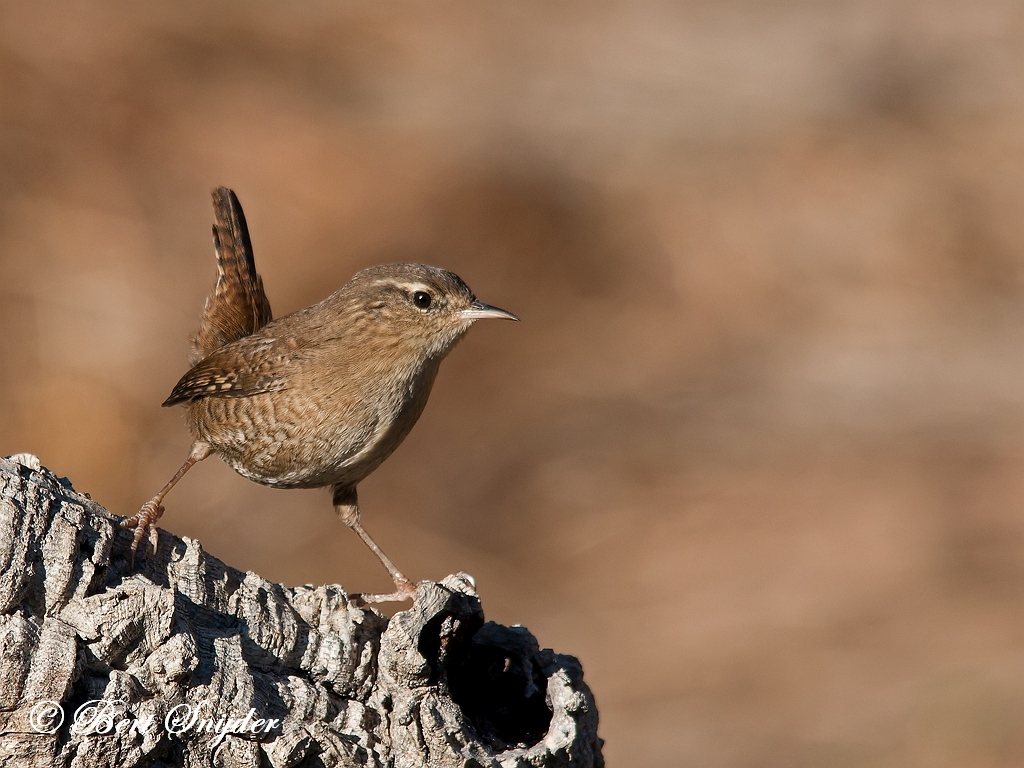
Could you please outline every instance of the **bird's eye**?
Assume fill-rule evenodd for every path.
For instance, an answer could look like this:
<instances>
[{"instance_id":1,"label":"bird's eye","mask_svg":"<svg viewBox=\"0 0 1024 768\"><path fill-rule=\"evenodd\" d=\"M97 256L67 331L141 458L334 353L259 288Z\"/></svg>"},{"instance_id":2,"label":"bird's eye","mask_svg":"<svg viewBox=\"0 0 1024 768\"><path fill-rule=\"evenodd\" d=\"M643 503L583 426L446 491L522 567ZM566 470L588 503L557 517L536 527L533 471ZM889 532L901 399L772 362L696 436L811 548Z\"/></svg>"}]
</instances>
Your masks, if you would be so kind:
<instances>
[{"instance_id":1,"label":"bird's eye","mask_svg":"<svg viewBox=\"0 0 1024 768\"><path fill-rule=\"evenodd\" d=\"M432 299L431 295L429 293L422 291L417 291L412 294L413 303L419 308L426 309L431 305Z\"/></svg>"}]
</instances>

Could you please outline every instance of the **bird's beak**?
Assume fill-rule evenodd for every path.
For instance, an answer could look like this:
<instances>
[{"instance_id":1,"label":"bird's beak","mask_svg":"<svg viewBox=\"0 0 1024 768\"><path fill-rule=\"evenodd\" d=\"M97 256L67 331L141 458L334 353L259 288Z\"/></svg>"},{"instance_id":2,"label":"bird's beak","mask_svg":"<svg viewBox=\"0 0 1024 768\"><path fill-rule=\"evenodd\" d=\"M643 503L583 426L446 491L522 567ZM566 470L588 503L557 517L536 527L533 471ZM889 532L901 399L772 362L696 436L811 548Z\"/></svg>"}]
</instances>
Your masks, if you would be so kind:
<instances>
[{"instance_id":1,"label":"bird's beak","mask_svg":"<svg viewBox=\"0 0 1024 768\"><path fill-rule=\"evenodd\" d=\"M462 318L476 320L474 319L492 318L507 319L519 322L519 318L514 314L505 310L474 300L471 304L469 308L465 309L460 312Z\"/></svg>"}]
</instances>

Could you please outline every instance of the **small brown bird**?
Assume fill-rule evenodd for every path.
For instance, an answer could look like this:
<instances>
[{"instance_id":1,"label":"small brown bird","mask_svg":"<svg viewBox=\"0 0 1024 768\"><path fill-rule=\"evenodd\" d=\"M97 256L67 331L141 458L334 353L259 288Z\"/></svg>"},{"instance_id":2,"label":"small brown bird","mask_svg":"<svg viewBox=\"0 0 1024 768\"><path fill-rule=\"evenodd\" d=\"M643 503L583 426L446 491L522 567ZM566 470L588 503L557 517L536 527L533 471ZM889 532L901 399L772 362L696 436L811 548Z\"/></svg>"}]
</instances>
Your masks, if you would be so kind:
<instances>
[{"instance_id":1,"label":"small brown bird","mask_svg":"<svg viewBox=\"0 0 1024 768\"><path fill-rule=\"evenodd\" d=\"M478 318L519 319L510 312L482 303L455 273L422 264L387 264L363 270L323 301L275 320L256 269L243 212L233 191L222 187L213 191L215 222L213 230L219 276L192 343L191 366L162 405L182 404L194 439L189 458L159 493L121 526L134 529L132 557L146 533L154 550L157 542L156 523L164 511L162 501L169 491L194 464L215 453L243 477L277 488L333 487L334 510L353 529L387 568L396 586L393 594L360 596L365 603L406 599L414 594L414 587L362 528L355 486L378 467L406 437L423 410L441 361Z\"/></svg>"}]
</instances>

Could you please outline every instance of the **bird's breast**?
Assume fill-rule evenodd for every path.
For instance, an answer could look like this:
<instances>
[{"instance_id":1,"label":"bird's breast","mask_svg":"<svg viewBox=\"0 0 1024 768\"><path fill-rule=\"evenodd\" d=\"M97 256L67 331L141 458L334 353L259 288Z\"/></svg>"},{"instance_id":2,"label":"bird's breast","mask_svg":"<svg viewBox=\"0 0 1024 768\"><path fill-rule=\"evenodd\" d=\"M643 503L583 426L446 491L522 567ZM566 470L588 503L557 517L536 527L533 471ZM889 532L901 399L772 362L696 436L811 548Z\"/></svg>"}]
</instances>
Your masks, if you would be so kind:
<instances>
[{"instance_id":1,"label":"bird's breast","mask_svg":"<svg viewBox=\"0 0 1024 768\"><path fill-rule=\"evenodd\" d=\"M391 371L391 375L323 377L319 379L297 379L285 390L242 397L207 397L187 404L188 421L197 437L208 442L229 465L245 477L265 485L284 488L317 487L341 483L355 485L374 470L401 444L424 409L438 366L429 362L413 371Z\"/></svg>"}]
</instances>

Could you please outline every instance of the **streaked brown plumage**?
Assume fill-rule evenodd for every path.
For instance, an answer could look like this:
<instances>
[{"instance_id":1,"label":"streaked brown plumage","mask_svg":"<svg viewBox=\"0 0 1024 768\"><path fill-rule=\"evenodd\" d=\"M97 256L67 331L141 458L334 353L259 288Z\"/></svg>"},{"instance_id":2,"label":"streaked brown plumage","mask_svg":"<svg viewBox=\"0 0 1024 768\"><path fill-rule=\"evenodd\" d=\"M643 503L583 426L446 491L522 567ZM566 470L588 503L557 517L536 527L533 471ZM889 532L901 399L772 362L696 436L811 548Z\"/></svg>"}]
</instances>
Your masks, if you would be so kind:
<instances>
[{"instance_id":1,"label":"streaked brown plumage","mask_svg":"<svg viewBox=\"0 0 1024 768\"><path fill-rule=\"evenodd\" d=\"M256 270L248 229L242 209L233 191L221 186L213 191L215 222L213 226L213 237L218 269L218 278L213 292L207 299L199 326L193 338L189 363L193 366L221 347L257 331L272 320L272 311L264 291L262 281Z\"/></svg>"},{"instance_id":2,"label":"streaked brown plumage","mask_svg":"<svg viewBox=\"0 0 1024 768\"><path fill-rule=\"evenodd\" d=\"M192 366L162 405L184 404L187 423L195 439L189 459L159 494L122 525L135 528L132 554L147 531L154 548L163 497L193 464L214 452L243 476L265 485L282 488L334 487L335 510L363 539L387 567L396 585L395 594L362 597L367 601L409 598L414 588L370 538L360 524L356 486L395 450L421 415L441 361L477 319L488 317L518 319L512 314L477 301L465 283L451 272L420 264L386 264L361 271L337 291L318 303L274 321L256 269L242 210L232 191L221 187L213 192L215 212L214 239L220 275L193 341Z\"/></svg>"}]
</instances>

